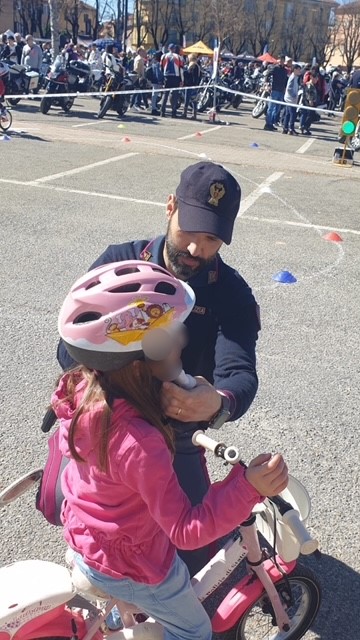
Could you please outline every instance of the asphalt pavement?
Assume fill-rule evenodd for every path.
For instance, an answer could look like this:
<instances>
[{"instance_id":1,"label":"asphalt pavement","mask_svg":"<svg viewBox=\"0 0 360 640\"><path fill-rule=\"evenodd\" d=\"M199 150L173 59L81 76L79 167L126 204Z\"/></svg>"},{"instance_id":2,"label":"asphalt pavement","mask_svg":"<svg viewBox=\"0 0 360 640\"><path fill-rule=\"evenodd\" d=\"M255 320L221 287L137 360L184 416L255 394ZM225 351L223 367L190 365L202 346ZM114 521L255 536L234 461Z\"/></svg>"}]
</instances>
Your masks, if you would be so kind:
<instances>
[{"instance_id":1,"label":"asphalt pavement","mask_svg":"<svg viewBox=\"0 0 360 640\"><path fill-rule=\"evenodd\" d=\"M147 112L130 112L121 120L112 112L100 122L96 117L98 100L79 98L68 115L53 107L47 116L40 114L38 100L22 101L13 111L13 130L0 140L1 166L1 313L2 327L0 443L0 489L31 468L42 466L46 457L47 439L39 427L59 370L55 357L57 341L57 313L70 286L110 243L154 236L165 229L165 202L168 194L174 192L180 172L191 163L207 158L225 165L238 179L242 188L242 203L231 246L222 250L222 256L240 272L250 284L261 307L262 329L258 344L259 391L251 408L241 420L224 426L219 434L228 444L237 444L246 460L263 451L282 451L292 474L305 484L313 501L309 527L320 540L322 560L301 559L316 572L324 590L321 610L305 640L359 640L360 555L358 538L360 431L358 414L360 297L359 293L360 259L360 158L351 168L332 163L340 119L325 117L314 125L312 138L263 131L264 119L253 120L250 101L243 104L238 111L223 111L213 124L201 113L198 121L153 117ZM34 490L0 512L0 565L24 558L41 558L63 563L65 547L60 530L48 524L34 508ZM212 480L223 477L227 470L209 456ZM274 275L288 271L297 281L287 285L274 279Z\"/></svg>"}]
</instances>

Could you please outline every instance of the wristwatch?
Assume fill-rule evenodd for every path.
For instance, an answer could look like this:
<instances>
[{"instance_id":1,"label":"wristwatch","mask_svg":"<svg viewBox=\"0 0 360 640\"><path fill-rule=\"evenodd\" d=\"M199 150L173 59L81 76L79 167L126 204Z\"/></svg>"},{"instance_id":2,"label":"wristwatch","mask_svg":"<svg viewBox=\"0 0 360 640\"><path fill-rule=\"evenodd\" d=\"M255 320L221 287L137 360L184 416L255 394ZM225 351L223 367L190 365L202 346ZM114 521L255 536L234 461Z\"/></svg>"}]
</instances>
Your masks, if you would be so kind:
<instances>
[{"instance_id":1,"label":"wristwatch","mask_svg":"<svg viewBox=\"0 0 360 640\"><path fill-rule=\"evenodd\" d=\"M219 410L210 420L207 427L214 429L218 429L229 419L231 415L230 406L230 400L227 395L220 392L218 392L221 397L221 406Z\"/></svg>"}]
</instances>

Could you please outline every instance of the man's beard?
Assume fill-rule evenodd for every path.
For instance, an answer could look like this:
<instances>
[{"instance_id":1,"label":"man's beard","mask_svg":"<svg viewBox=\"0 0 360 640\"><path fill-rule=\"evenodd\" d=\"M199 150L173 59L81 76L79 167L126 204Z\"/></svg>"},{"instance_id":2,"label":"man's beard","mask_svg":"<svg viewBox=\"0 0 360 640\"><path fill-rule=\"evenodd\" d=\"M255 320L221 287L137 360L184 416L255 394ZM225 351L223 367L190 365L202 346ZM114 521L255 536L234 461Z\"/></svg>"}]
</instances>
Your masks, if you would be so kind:
<instances>
[{"instance_id":1,"label":"man's beard","mask_svg":"<svg viewBox=\"0 0 360 640\"><path fill-rule=\"evenodd\" d=\"M208 259L198 257L194 257L187 251L180 251L173 242L170 236L170 229L168 227L165 239L165 246L170 267L175 276L180 279L186 281L198 274L203 270L214 260L216 253ZM181 258L188 258L194 261L196 261L197 265L193 266L188 265L182 262Z\"/></svg>"}]
</instances>

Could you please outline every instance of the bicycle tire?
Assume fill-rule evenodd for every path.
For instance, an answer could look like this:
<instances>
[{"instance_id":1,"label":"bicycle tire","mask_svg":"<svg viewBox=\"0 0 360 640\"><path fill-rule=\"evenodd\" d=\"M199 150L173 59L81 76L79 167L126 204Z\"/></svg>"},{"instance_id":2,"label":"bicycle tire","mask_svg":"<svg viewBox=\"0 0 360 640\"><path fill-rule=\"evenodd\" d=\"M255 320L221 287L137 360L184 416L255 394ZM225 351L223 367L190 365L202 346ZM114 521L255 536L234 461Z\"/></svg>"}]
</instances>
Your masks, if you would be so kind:
<instances>
[{"instance_id":1,"label":"bicycle tire","mask_svg":"<svg viewBox=\"0 0 360 640\"><path fill-rule=\"evenodd\" d=\"M103 100L100 104L100 107L97 118L100 119L104 117L110 108L112 104L113 99L111 95L109 95L102 99Z\"/></svg>"},{"instance_id":2,"label":"bicycle tire","mask_svg":"<svg viewBox=\"0 0 360 640\"><path fill-rule=\"evenodd\" d=\"M267 594L263 593L261 597L251 604L234 626L223 635L224 640L261 640L296 640L300 640L309 628L316 616L321 603L321 591L320 586L313 572L297 564L294 571L287 576L295 602L287 611L290 618L294 623L288 632L281 631L272 624L272 611L266 611L269 601ZM277 591L287 593L286 580L281 580L276 585Z\"/></svg>"},{"instance_id":3,"label":"bicycle tire","mask_svg":"<svg viewBox=\"0 0 360 640\"><path fill-rule=\"evenodd\" d=\"M0 120L0 129L4 132L8 131L10 128L12 124L12 115L10 111L8 110L6 110L6 115L7 119L6 121Z\"/></svg>"}]
</instances>

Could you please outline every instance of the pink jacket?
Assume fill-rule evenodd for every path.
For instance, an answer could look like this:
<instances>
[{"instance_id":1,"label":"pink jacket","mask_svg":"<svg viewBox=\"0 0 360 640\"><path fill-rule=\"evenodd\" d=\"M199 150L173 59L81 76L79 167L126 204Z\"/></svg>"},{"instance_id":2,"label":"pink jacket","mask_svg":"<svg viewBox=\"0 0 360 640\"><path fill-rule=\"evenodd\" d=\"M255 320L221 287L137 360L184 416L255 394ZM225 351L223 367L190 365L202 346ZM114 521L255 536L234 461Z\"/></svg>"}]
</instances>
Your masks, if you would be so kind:
<instances>
[{"instance_id":1,"label":"pink jacket","mask_svg":"<svg viewBox=\"0 0 360 640\"><path fill-rule=\"evenodd\" d=\"M148 423L124 400L115 400L113 407L112 431L108 448L109 470L106 474L98 469L96 447L98 435L97 418L100 413L96 409L82 416L78 424L76 449L86 462L70 461L62 475L62 487L65 498L62 514L65 538L70 547L81 554L88 565L116 579L127 577L142 583L157 584L165 578L173 559L176 547L182 549L194 549L205 545L227 533L248 517L255 504L261 500L259 493L245 480L243 467L235 465L224 480L211 485L201 504L193 507L180 487L173 468L171 455L160 432ZM63 454L69 458L68 431L76 408L67 402L59 404L64 395L64 375L52 398L52 403L60 422L60 447ZM75 406L82 399L84 383L77 387Z\"/></svg>"}]
</instances>

